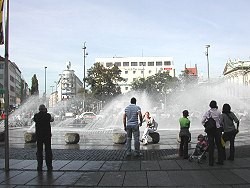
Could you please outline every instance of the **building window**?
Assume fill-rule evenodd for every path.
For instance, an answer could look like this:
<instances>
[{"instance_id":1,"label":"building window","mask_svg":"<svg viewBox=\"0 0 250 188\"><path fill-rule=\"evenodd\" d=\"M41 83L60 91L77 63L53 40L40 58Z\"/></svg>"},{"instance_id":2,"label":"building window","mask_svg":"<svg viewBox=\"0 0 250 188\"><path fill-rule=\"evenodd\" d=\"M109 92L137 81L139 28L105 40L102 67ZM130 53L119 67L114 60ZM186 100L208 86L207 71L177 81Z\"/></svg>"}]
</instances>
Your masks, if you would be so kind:
<instances>
[{"instance_id":1,"label":"building window","mask_svg":"<svg viewBox=\"0 0 250 188\"><path fill-rule=\"evenodd\" d=\"M123 62L123 66L129 66L129 62Z\"/></svg>"},{"instance_id":2,"label":"building window","mask_svg":"<svg viewBox=\"0 0 250 188\"><path fill-rule=\"evenodd\" d=\"M125 90L128 90L128 87L125 87Z\"/></svg>"},{"instance_id":3,"label":"building window","mask_svg":"<svg viewBox=\"0 0 250 188\"><path fill-rule=\"evenodd\" d=\"M4 64L0 64L0 69L4 69Z\"/></svg>"},{"instance_id":4,"label":"building window","mask_svg":"<svg viewBox=\"0 0 250 188\"><path fill-rule=\"evenodd\" d=\"M128 74L128 71L125 71L125 74Z\"/></svg>"},{"instance_id":5,"label":"building window","mask_svg":"<svg viewBox=\"0 0 250 188\"><path fill-rule=\"evenodd\" d=\"M10 75L10 79L12 82L16 82L15 81L14 77Z\"/></svg>"},{"instance_id":6,"label":"building window","mask_svg":"<svg viewBox=\"0 0 250 188\"><path fill-rule=\"evenodd\" d=\"M154 66L154 62L148 62L148 66Z\"/></svg>"},{"instance_id":7,"label":"building window","mask_svg":"<svg viewBox=\"0 0 250 188\"><path fill-rule=\"evenodd\" d=\"M114 64L119 67L121 66L121 62L115 62Z\"/></svg>"},{"instance_id":8,"label":"building window","mask_svg":"<svg viewBox=\"0 0 250 188\"><path fill-rule=\"evenodd\" d=\"M153 73L151 72L153 71L149 70L149 74Z\"/></svg>"},{"instance_id":9,"label":"building window","mask_svg":"<svg viewBox=\"0 0 250 188\"><path fill-rule=\"evenodd\" d=\"M125 78L125 82L128 82L128 78Z\"/></svg>"},{"instance_id":10,"label":"building window","mask_svg":"<svg viewBox=\"0 0 250 188\"><path fill-rule=\"evenodd\" d=\"M171 61L164 61L164 65L171 65Z\"/></svg>"},{"instance_id":11,"label":"building window","mask_svg":"<svg viewBox=\"0 0 250 188\"><path fill-rule=\"evenodd\" d=\"M136 74L136 71L133 71L133 74Z\"/></svg>"},{"instance_id":12,"label":"building window","mask_svg":"<svg viewBox=\"0 0 250 188\"><path fill-rule=\"evenodd\" d=\"M113 63L111 62L107 62L106 65L106 67L112 67L113 65Z\"/></svg>"},{"instance_id":13,"label":"building window","mask_svg":"<svg viewBox=\"0 0 250 188\"><path fill-rule=\"evenodd\" d=\"M15 90L13 86L10 86L10 89L13 93Z\"/></svg>"},{"instance_id":14,"label":"building window","mask_svg":"<svg viewBox=\"0 0 250 188\"><path fill-rule=\"evenodd\" d=\"M142 69L141 74L144 74L144 71Z\"/></svg>"},{"instance_id":15,"label":"building window","mask_svg":"<svg viewBox=\"0 0 250 188\"><path fill-rule=\"evenodd\" d=\"M0 79L3 79L3 74L0 74Z\"/></svg>"},{"instance_id":16,"label":"building window","mask_svg":"<svg viewBox=\"0 0 250 188\"><path fill-rule=\"evenodd\" d=\"M156 66L162 66L162 61L156 61Z\"/></svg>"},{"instance_id":17,"label":"building window","mask_svg":"<svg viewBox=\"0 0 250 188\"><path fill-rule=\"evenodd\" d=\"M136 81L136 78L133 78L133 81Z\"/></svg>"},{"instance_id":18,"label":"building window","mask_svg":"<svg viewBox=\"0 0 250 188\"><path fill-rule=\"evenodd\" d=\"M140 61L139 66L146 66L146 62L141 62Z\"/></svg>"},{"instance_id":19,"label":"building window","mask_svg":"<svg viewBox=\"0 0 250 188\"><path fill-rule=\"evenodd\" d=\"M138 66L138 63L136 62L131 62L131 66Z\"/></svg>"}]
</instances>

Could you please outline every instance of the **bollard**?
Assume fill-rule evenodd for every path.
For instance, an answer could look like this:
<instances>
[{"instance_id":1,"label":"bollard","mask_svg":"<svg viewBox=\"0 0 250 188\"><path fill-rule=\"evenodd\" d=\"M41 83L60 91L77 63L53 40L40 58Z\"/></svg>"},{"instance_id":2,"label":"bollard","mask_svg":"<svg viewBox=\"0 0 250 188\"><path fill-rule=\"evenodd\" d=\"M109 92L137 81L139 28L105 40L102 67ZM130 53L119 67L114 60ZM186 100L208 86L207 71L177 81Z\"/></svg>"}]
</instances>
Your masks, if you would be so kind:
<instances>
[{"instance_id":1,"label":"bollard","mask_svg":"<svg viewBox=\"0 0 250 188\"><path fill-rule=\"evenodd\" d=\"M24 137L25 143L32 143L36 142L36 134L33 132L25 132Z\"/></svg>"},{"instance_id":2,"label":"bollard","mask_svg":"<svg viewBox=\"0 0 250 188\"><path fill-rule=\"evenodd\" d=\"M65 136L65 142L68 144L77 144L79 142L80 138L79 134L77 133L66 133Z\"/></svg>"}]
</instances>

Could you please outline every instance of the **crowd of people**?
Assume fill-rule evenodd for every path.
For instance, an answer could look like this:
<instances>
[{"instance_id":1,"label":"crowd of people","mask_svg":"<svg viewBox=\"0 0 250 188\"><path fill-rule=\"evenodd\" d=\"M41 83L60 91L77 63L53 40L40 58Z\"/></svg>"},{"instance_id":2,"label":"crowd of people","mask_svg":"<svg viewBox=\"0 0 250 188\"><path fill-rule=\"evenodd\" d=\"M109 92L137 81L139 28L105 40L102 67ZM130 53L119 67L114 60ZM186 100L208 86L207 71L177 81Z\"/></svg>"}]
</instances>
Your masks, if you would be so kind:
<instances>
[{"instance_id":1,"label":"crowd of people","mask_svg":"<svg viewBox=\"0 0 250 188\"><path fill-rule=\"evenodd\" d=\"M236 134L239 132L239 120L235 114L231 110L231 106L227 103L222 106L222 113L219 109L216 101L212 100L209 105L209 110L204 113L201 120L201 127L203 124L205 130L207 123L209 119L213 119L214 123L214 127L213 131L206 132L206 136L200 134L198 137L198 142L196 148L196 152L207 151L208 153L208 162L209 166L213 166L215 162L214 159L215 159L214 154L215 148L217 148L217 155L218 153L216 164L220 165L224 165L224 160L229 160L234 161L234 156L235 150L234 143ZM148 135L153 132L157 131L157 123L153 117L151 117L148 111L142 116L141 108L136 104L136 99L133 97L130 102L132 103L126 107L124 112L123 119L124 129L127 133L127 156L130 156L132 154L131 145L132 135L134 136L134 140L135 156L140 156L140 142L143 142L146 146L148 143ZM179 156L187 159L190 157L188 151L188 144L191 139L191 134L190 130L191 122L189 118L188 119L189 113L188 109L182 112L182 116L179 120L180 130L179 135L180 139L179 152ZM229 155L226 159L226 152L225 145L222 143L228 141L230 142L230 150ZM147 123L142 136L140 140L140 131L139 129L143 122ZM205 142L205 138L207 138L207 142Z\"/></svg>"}]
</instances>

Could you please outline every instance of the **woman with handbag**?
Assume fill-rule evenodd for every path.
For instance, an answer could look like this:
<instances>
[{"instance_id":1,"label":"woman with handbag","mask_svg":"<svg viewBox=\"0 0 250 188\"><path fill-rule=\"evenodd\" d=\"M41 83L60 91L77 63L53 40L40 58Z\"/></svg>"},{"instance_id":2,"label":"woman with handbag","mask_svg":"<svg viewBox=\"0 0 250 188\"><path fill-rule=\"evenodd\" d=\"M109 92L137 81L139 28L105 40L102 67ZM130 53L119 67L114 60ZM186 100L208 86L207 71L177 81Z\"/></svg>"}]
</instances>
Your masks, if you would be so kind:
<instances>
[{"instance_id":1,"label":"woman with handbag","mask_svg":"<svg viewBox=\"0 0 250 188\"><path fill-rule=\"evenodd\" d=\"M239 121L235 114L232 112L231 111L231 106L227 103L223 105L222 112L220 120L220 124L222 125L224 130L224 134L222 136L224 142L229 141L230 141L230 154L227 160L229 160L233 161L234 159L235 149L234 145L235 139L236 134L239 132ZM224 146L223 149L223 158L226 159L226 151ZM237 124L237 127L235 127L234 122Z\"/></svg>"},{"instance_id":2,"label":"woman with handbag","mask_svg":"<svg viewBox=\"0 0 250 188\"><path fill-rule=\"evenodd\" d=\"M209 166L213 166L214 164L214 154L215 144L216 144L218 151L218 160L216 163L220 165L223 165L223 150L221 142L222 129L220 125L220 117L221 113L218 109L217 102L213 100L209 103L210 109L203 115L202 120L202 124L205 128L206 121L207 123L208 119L212 118L214 119L216 123L216 127L214 130L214 131L207 132L208 142L209 148L208 146L209 160Z\"/></svg>"}]
</instances>

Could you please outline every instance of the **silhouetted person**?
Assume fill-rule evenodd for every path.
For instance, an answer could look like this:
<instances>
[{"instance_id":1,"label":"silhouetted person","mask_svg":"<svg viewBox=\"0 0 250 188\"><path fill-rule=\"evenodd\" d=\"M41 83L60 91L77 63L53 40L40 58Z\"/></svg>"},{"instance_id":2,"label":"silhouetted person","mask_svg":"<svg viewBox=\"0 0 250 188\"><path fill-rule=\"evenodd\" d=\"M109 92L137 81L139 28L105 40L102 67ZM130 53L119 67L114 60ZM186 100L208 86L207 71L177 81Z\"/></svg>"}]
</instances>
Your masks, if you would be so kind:
<instances>
[{"instance_id":1,"label":"silhouetted person","mask_svg":"<svg viewBox=\"0 0 250 188\"><path fill-rule=\"evenodd\" d=\"M37 154L36 152L37 158L37 163L38 161L37 169L38 171L42 171L43 163L43 143L45 146L45 159L48 171L52 171L53 170L52 161L51 139L52 134L51 133L51 127L50 122L55 121L49 113L48 114L45 105L41 104L39 107L39 113L37 113L35 114L33 119L35 123L35 128L37 140Z\"/></svg>"},{"instance_id":2,"label":"silhouetted person","mask_svg":"<svg viewBox=\"0 0 250 188\"><path fill-rule=\"evenodd\" d=\"M141 109L140 107L136 105L136 98L132 97L134 98L131 98L131 104L126 107L123 115L123 119L124 129L127 133L127 151L126 155L129 156L130 156L132 152L131 147L132 134L133 134L134 140L135 156L139 156L141 155L140 150L140 144L139 139L140 135L139 126L143 125L142 124L142 118ZM140 121L137 120L139 119Z\"/></svg>"},{"instance_id":3,"label":"silhouetted person","mask_svg":"<svg viewBox=\"0 0 250 188\"><path fill-rule=\"evenodd\" d=\"M222 124L224 131L224 135L223 133L222 137L225 142L228 141L230 141L230 153L228 158L226 159L233 161L234 159L235 149L234 145L235 139L236 134L239 132L239 121L235 114L232 112L231 111L231 106L227 103L223 105L222 112L220 120L221 126ZM224 146L223 148L223 156L225 160L226 158L226 151ZM235 122L237 126L235 128L234 122Z\"/></svg>"},{"instance_id":4,"label":"silhouetted person","mask_svg":"<svg viewBox=\"0 0 250 188\"><path fill-rule=\"evenodd\" d=\"M207 134L208 138L208 142L209 148L208 146L209 160L209 166L213 166L214 164L214 154L215 144L216 144L218 152L218 160L216 163L220 165L223 165L223 151L221 141L222 132L222 128L220 125L220 119L221 113L218 109L217 102L213 100L209 103L210 108L203 116L202 120L202 124L205 125L205 122L211 117L215 120L216 124L216 128L215 131L208 133Z\"/></svg>"}]
</instances>

